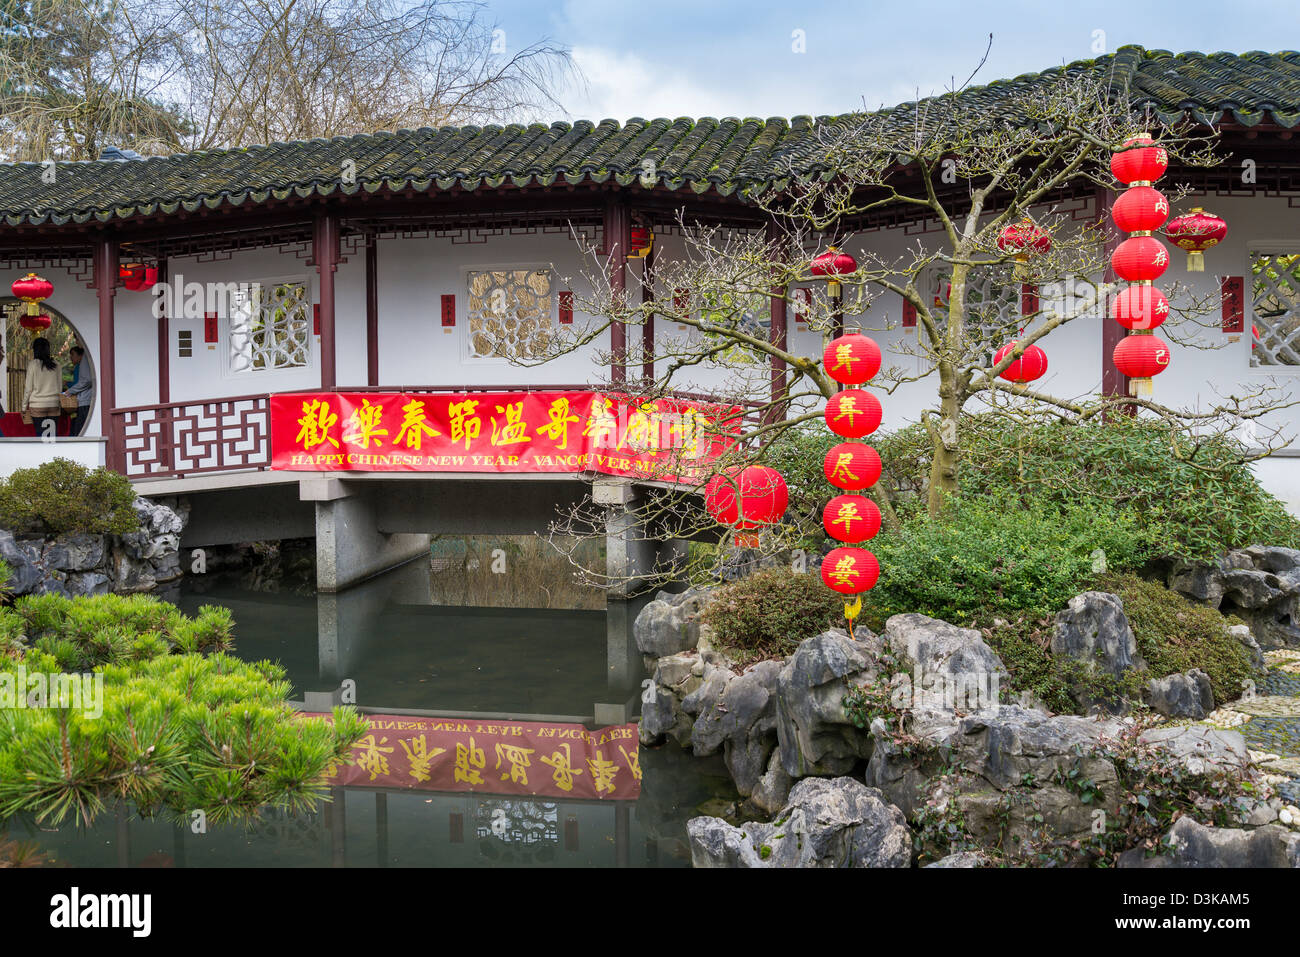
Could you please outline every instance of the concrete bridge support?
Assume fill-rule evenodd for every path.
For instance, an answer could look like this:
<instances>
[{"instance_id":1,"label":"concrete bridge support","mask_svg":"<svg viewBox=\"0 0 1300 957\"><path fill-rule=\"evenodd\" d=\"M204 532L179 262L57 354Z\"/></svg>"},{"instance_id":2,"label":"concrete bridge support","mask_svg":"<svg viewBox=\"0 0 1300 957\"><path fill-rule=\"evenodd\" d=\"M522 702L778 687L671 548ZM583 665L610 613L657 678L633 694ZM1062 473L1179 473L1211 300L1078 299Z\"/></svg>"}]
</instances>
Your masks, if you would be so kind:
<instances>
[{"instance_id":1,"label":"concrete bridge support","mask_svg":"<svg viewBox=\"0 0 1300 957\"><path fill-rule=\"evenodd\" d=\"M429 552L430 535L422 533L385 533L378 530L377 509L373 489L350 487L343 481L333 478L302 479L300 486L300 499L315 502L317 590L327 593L336 592Z\"/></svg>"}]
</instances>

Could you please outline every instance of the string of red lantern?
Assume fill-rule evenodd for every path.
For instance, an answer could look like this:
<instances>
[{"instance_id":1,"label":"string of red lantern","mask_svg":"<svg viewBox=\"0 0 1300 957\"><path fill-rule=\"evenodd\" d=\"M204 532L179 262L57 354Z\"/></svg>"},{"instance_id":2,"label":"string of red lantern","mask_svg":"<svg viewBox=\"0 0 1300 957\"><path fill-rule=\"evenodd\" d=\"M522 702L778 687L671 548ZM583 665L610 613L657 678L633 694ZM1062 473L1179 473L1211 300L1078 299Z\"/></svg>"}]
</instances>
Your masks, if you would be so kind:
<instances>
[{"instance_id":1,"label":"string of red lantern","mask_svg":"<svg viewBox=\"0 0 1300 957\"><path fill-rule=\"evenodd\" d=\"M844 494L833 497L823 509L823 528L830 537L847 545L834 548L822 559L821 577L826 586L845 596L857 596L853 603L845 602L845 614L852 635L853 622L861 611L861 594L875 586L881 573L876 555L864 548L852 547L875 537L881 526L881 514L874 501L862 495ZM833 339L824 350L823 362L827 375L846 386L867 383L880 369L881 352L873 340L855 332ZM824 475L832 485L847 492L859 492L873 486L881 475L882 465L878 452L869 445L848 441L833 446L824 459ZM847 389L836 394L825 404L824 419L831 432L846 439L861 439L878 429L882 415L881 403L871 394L861 389Z\"/></svg>"},{"instance_id":2,"label":"string of red lantern","mask_svg":"<svg viewBox=\"0 0 1300 957\"><path fill-rule=\"evenodd\" d=\"M50 316L40 312L40 303L52 295L53 285L47 280L30 272L11 284L11 293L26 304L25 314L20 318L20 323L23 327L33 331L42 331L48 329L52 323Z\"/></svg>"},{"instance_id":3,"label":"string of red lantern","mask_svg":"<svg viewBox=\"0 0 1300 957\"><path fill-rule=\"evenodd\" d=\"M1028 262L1031 257L1044 255L1052 249L1051 236L1026 216L1017 223L1006 226L999 234L997 245L1002 252L1015 254L1016 263L1014 277L1022 280L1021 297L1021 313L1026 316L1038 311L1038 290L1034 284L1022 282L1028 276ZM1042 377L1047 372L1047 356L1041 348L1031 344L999 374L999 378L1021 385ZM998 364L1017 347L1018 340L1013 340L996 351L994 365Z\"/></svg>"},{"instance_id":4,"label":"string of red lantern","mask_svg":"<svg viewBox=\"0 0 1300 957\"><path fill-rule=\"evenodd\" d=\"M1112 154L1110 166L1115 177L1128 187L1112 204L1111 215L1117 228L1130 235L1119 244L1112 254L1111 266L1117 276L1131 285L1113 298L1110 315L1129 332L1114 348L1113 361L1119 371L1130 378L1130 395L1149 396L1152 392L1152 378L1167 369L1170 359L1170 346L1151 332L1169 317L1168 299L1152 284L1168 269L1169 257L1164 244L1152 234L1164 224L1170 212L1168 200L1152 186L1167 171L1168 155L1147 133L1126 140L1123 149Z\"/></svg>"}]
</instances>

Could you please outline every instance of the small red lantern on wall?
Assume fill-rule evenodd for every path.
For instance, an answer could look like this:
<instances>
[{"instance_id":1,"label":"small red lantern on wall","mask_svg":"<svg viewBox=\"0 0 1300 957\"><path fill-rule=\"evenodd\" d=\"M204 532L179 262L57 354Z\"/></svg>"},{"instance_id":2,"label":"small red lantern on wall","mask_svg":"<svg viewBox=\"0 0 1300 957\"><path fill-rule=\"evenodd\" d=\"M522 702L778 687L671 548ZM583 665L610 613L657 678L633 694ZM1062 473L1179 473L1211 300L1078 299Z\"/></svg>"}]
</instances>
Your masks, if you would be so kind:
<instances>
[{"instance_id":1,"label":"small red lantern on wall","mask_svg":"<svg viewBox=\"0 0 1300 957\"><path fill-rule=\"evenodd\" d=\"M1040 378L1047 372L1048 362L1045 352L1039 346L1031 344L1026 346L1020 357L1009 364L998 377L1019 384L1023 384ZM996 351L993 364L999 363L1015 349L1018 340L1013 340Z\"/></svg>"},{"instance_id":2,"label":"small red lantern on wall","mask_svg":"<svg viewBox=\"0 0 1300 957\"><path fill-rule=\"evenodd\" d=\"M1119 278L1128 281L1149 281L1157 279L1165 272L1169 264L1168 252L1159 240L1149 236L1135 236L1123 240L1117 247L1111 257L1112 267Z\"/></svg>"},{"instance_id":3,"label":"small red lantern on wall","mask_svg":"<svg viewBox=\"0 0 1300 957\"><path fill-rule=\"evenodd\" d=\"M846 547L832 549L824 558L821 565L821 574L823 582L834 591L847 595L855 595L870 589L878 582L880 570L879 564L874 554L865 549Z\"/></svg>"},{"instance_id":4,"label":"small red lantern on wall","mask_svg":"<svg viewBox=\"0 0 1300 957\"><path fill-rule=\"evenodd\" d=\"M633 226L630 231L630 245L629 258L645 258L653 248L654 238L653 230L646 226Z\"/></svg>"},{"instance_id":5,"label":"small red lantern on wall","mask_svg":"<svg viewBox=\"0 0 1300 957\"><path fill-rule=\"evenodd\" d=\"M1149 284L1137 284L1124 289L1115 296L1111 304L1111 317L1126 329L1133 330L1155 329L1168 318L1170 309L1168 299L1160 290Z\"/></svg>"},{"instance_id":6,"label":"small red lantern on wall","mask_svg":"<svg viewBox=\"0 0 1300 957\"><path fill-rule=\"evenodd\" d=\"M705 505L711 516L721 524L731 526L740 532L779 522L788 507L788 490L785 482L778 470L765 466L754 465L743 468L737 473L715 475L705 488Z\"/></svg>"},{"instance_id":7,"label":"small red lantern on wall","mask_svg":"<svg viewBox=\"0 0 1300 957\"><path fill-rule=\"evenodd\" d=\"M861 438L874 432L880 426L883 411L880 402L870 392L854 389L838 393L828 401L824 411L824 416L827 426L833 433L848 438Z\"/></svg>"},{"instance_id":8,"label":"small red lantern on wall","mask_svg":"<svg viewBox=\"0 0 1300 957\"><path fill-rule=\"evenodd\" d=\"M1156 189L1146 186L1135 186L1125 191L1116 198L1111 210L1112 219L1120 230L1127 233L1149 233L1160 228L1168 218L1170 210L1167 198Z\"/></svg>"},{"instance_id":9,"label":"small red lantern on wall","mask_svg":"<svg viewBox=\"0 0 1300 957\"><path fill-rule=\"evenodd\" d=\"M854 544L869 540L879 532L882 522L880 510L871 499L856 495L840 495L831 499L823 510L823 527L827 534L837 540L850 544Z\"/></svg>"},{"instance_id":10,"label":"small red lantern on wall","mask_svg":"<svg viewBox=\"0 0 1300 957\"><path fill-rule=\"evenodd\" d=\"M11 283L11 291L14 296L26 304L26 312L29 317L36 317L39 311L39 303L50 297L53 291L52 283L32 272Z\"/></svg>"},{"instance_id":11,"label":"small red lantern on wall","mask_svg":"<svg viewBox=\"0 0 1300 957\"><path fill-rule=\"evenodd\" d=\"M1169 223L1165 230L1166 236L1178 247L1188 252L1188 263L1187 267L1189 272L1204 272L1204 251L1220 243L1226 237L1227 227L1223 219L1198 207L1185 214L1177 217Z\"/></svg>"},{"instance_id":12,"label":"small red lantern on wall","mask_svg":"<svg viewBox=\"0 0 1300 957\"><path fill-rule=\"evenodd\" d=\"M1123 149L1112 154L1110 165L1112 172L1119 181L1127 185L1150 185L1163 176L1168 168L1168 153L1163 147L1156 146L1155 142L1149 134L1143 133L1129 139L1123 145Z\"/></svg>"},{"instance_id":13,"label":"small red lantern on wall","mask_svg":"<svg viewBox=\"0 0 1300 957\"><path fill-rule=\"evenodd\" d=\"M848 442L838 444L830 449L824 460L824 475L831 484L847 491L858 491L872 487L880 477L882 470L882 463L878 453L870 446L857 443Z\"/></svg>"},{"instance_id":14,"label":"small red lantern on wall","mask_svg":"<svg viewBox=\"0 0 1300 957\"><path fill-rule=\"evenodd\" d=\"M832 339L825 348L823 358L824 367L828 376L840 383L854 385L868 382L879 370L882 359L881 350L871 338L857 333L851 333Z\"/></svg>"},{"instance_id":15,"label":"small red lantern on wall","mask_svg":"<svg viewBox=\"0 0 1300 957\"><path fill-rule=\"evenodd\" d=\"M147 291L157 284L157 268L138 263L120 265L119 270L119 276L125 288L131 291Z\"/></svg>"},{"instance_id":16,"label":"small red lantern on wall","mask_svg":"<svg viewBox=\"0 0 1300 957\"><path fill-rule=\"evenodd\" d=\"M51 317L47 314L42 314L30 315L24 314L20 319L20 325L25 328L37 332L48 330L52 323Z\"/></svg>"}]
</instances>

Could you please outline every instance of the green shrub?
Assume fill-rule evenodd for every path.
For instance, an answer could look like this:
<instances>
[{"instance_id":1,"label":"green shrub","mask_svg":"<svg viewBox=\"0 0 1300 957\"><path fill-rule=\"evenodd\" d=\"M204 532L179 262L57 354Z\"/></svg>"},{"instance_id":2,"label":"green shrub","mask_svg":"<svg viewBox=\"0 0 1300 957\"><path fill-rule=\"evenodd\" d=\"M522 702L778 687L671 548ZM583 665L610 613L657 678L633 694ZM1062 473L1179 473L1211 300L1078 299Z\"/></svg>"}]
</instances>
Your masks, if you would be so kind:
<instances>
[{"instance_id":1,"label":"green shrub","mask_svg":"<svg viewBox=\"0 0 1300 957\"><path fill-rule=\"evenodd\" d=\"M17 470L0 483L0 526L20 532L36 532L48 534L75 532L94 534L127 534L139 529L139 519L132 507L136 495L125 477L105 469L90 470L67 459L58 458L34 468Z\"/></svg>"},{"instance_id":2,"label":"green shrub","mask_svg":"<svg viewBox=\"0 0 1300 957\"><path fill-rule=\"evenodd\" d=\"M1145 527L1145 555L1205 560L1227 549L1263 542L1293 546L1300 543L1300 525L1279 500L1262 488L1248 464L1241 461L1245 450L1229 437L1204 438L1150 417L1115 416L1108 422L1068 423L1053 419L1030 424L998 415L963 416L959 484L962 497L1013 494L1026 506L1054 504L1104 508L1130 514ZM930 438L919 425L891 435L880 449L896 489L923 489L930 456Z\"/></svg>"},{"instance_id":3,"label":"green shrub","mask_svg":"<svg viewBox=\"0 0 1300 957\"><path fill-rule=\"evenodd\" d=\"M149 596L78 598L43 595L20 599L13 609L0 609L0 653L0 674L11 691L17 685L16 670L21 665L29 674L97 671L104 676L103 714L97 717L76 708L14 708L0 712L0 819L22 813L56 826L69 817L85 825L118 799L128 800L145 816L164 809L180 814L203 808L214 823L248 819L266 804L296 809L314 806L326 789L325 774L332 764L349 759L351 746L365 732L365 721L351 709L336 709L332 722L300 718L285 702L291 689L282 667L266 662L246 663L223 653L230 646L233 624L227 609L205 606L194 620ZM190 649L215 651L207 655L186 652Z\"/></svg>"},{"instance_id":4,"label":"green shrub","mask_svg":"<svg viewBox=\"0 0 1300 957\"><path fill-rule=\"evenodd\" d=\"M843 603L840 597L825 586L817 574L800 574L788 569L763 570L720 587L713 600L701 614L701 620L712 627L720 644L746 658L781 656L789 653L802 641L818 634L835 624L843 625Z\"/></svg>"},{"instance_id":5,"label":"green shrub","mask_svg":"<svg viewBox=\"0 0 1300 957\"><path fill-rule=\"evenodd\" d=\"M918 516L896 531L884 532L869 544L882 566L880 581L866 596L867 619L877 628L893 613L917 612L959 624L986 621L994 615L1009 616L1053 613L1084 588L1093 574L1095 550L1102 549L1110 565L1132 565L1142 548L1142 530L1132 517L1113 510L1036 503L1027 507L1014 500L980 497L954 501L939 519Z\"/></svg>"},{"instance_id":6,"label":"green shrub","mask_svg":"<svg viewBox=\"0 0 1300 957\"><path fill-rule=\"evenodd\" d=\"M1216 609L1190 600L1158 583L1147 581L1130 574L1112 574L1100 577L1095 587L1118 595L1122 600L1140 652L1148 664L1148 677L1158 678L1198 667L1209 676L1217 705L1240 698L1244 683L1252 674L1249 652L1226 631L1229 626L1241 623L1239 619L1223 615Z\"/></svg>"}]
</instances>

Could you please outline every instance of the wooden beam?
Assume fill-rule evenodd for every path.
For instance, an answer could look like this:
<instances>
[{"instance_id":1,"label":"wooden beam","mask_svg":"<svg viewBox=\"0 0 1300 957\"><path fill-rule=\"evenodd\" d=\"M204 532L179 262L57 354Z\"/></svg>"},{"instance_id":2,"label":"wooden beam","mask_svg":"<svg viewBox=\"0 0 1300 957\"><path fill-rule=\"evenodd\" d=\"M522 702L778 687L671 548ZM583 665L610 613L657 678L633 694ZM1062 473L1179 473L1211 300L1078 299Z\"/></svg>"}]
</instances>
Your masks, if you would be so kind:
<instances>
[{"instance_id":1,"label":"wooden beam","mask_svg":"<svg viewBox=\"0 0 1300 957\"><path fill-rule=\"evenodd\" d=\"M782 286L773 285L769 302L771 342L780 349L787 350L788 339L786 289ZM769 423L780 421L783 413L781 402L787 390L786 362L774 355L771 359L771 372L770 399L773 404L768 414ZM776 256L782 234L777 223L773 220L768 222L766 232L766 241L769 256Z\"/></svg>"},{"instance_id":2,"label":"wooden beam","mask_svg":"<svg viewBox=\"0 0 1300 957\"><path fill-rule=\"evenodd\" d=\"M652 311L645 316L642 337L642 378L648 382L653 382L655 378L655 318ZM641 283L642 303L652 303L655 299L654 284L654 266L656 250L653 245L643 260Z\"/></svg>"}]
</instances>

